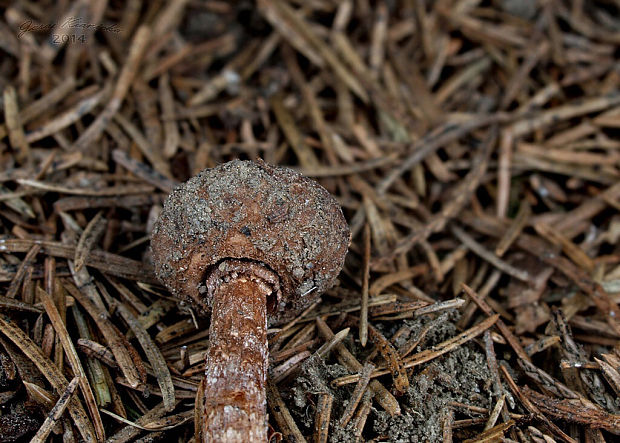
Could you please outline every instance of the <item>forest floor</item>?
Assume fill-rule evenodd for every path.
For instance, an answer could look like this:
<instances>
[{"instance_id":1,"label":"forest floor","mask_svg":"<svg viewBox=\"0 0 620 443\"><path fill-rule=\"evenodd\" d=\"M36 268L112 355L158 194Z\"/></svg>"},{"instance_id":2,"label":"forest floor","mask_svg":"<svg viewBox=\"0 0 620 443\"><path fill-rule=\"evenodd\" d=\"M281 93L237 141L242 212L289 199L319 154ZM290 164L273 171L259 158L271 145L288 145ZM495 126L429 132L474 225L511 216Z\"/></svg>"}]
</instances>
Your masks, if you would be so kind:
<instances>
[{"instance_id":1,"label":"forest floor","mask_svg":"<svg viewBox=\"0 0 620 443\"><path fill-rule=\"evenodd\" d=\"M209 321L175 300L153 273L149 235L171 189L204 169L232 159L264 159L267 163L288 166L320 182L341 204L353 238L338 284L290 323L269 326L269 436L271 441L404 441L612 442L620 432L620 91L620 6L617 1L406 0L110 1L46 1L0 1L0 271L0 441L86 441L194 441L194 402L204 370Z\"/></svg>"}]
</instances>

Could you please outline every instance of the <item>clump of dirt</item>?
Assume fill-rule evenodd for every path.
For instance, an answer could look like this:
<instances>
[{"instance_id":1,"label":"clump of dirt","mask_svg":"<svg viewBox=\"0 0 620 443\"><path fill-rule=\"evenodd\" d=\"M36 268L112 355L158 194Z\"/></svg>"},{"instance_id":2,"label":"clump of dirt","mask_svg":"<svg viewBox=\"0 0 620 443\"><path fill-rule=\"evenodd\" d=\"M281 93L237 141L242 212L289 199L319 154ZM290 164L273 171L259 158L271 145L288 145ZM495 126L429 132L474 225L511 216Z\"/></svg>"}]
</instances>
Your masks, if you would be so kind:
<instances>
[{"instance_id":1,"label":"clump of dirt","mask_svg":"<svg viewBox=\"0 0 620 443\"><path fill-rule=\"evenodd\" d=\"M442 424L451 402L459 402L474 406L486 408L492 407L493 390L483 349L474 342L470 342L409 372L410 388L399 400L402 414L392 417L374 403L363 431L364 439L377 438L384 441L442 441ZM333 388L330 384L332 380L350 373L342 365L332 363L333 357L325 361L313 357L306 362L287 393L291 411L304 434L311 434L314 423L316 394L329 391L334 397L330 426L329 441L341 443L358 441L350 424L344 430L338 423L354 389L354 384ZM425 316L415 319L388 323L383 329L381 323L374 323L389 338L404 322L411 330L410 336L414 337L430 325L430 329L414 353L429 348L458 334L455 322L459 319L456 311L437 316ZM364 355L369 353L373 347L361 348L350 334L346 345L357 357L360 362L364 362ZM392 381L388 375L379 379L390 390Z\"/></svg>"},{"instance_id":2,"label":"clump of dirt","mask_svg":"<svg viewBox=\"0 0 620 443\"><path fill-rule=\"evenodd\" d=\"M489 383L488 370L483 353L471 345L466 345L428 364L410 378L410 388L401 400L401 408L403 412L400 416L391 417L384 411L374 411L376 418L373 424L373 430L375 434L387 437L388 441L442 441L442 423L449 408L447 403L455 401L475 406L489 408L491 388Z\"/></svg>"},{"instance_id":3,"label":"clump of dirt","mask_svg":"<svg viewBox=\"0 0 620 443\"><path fill-rule=\"evenodd\" d=\"M296 417L296 421L310 429L314 425L315 398L316 394L328 392L335 397L334 406L345 403L349 397L350 391L347 395L347 390L341 389L332 389L329 384L331 380L350 374L345 367L337 363L331 364L326 363L324 360L314 355L302 364L301 370L290 390L286 393L291 399L295 407L290 410ZM334 416L334 412L332 412L332 419Z\"/></svg>"}]
</instances>

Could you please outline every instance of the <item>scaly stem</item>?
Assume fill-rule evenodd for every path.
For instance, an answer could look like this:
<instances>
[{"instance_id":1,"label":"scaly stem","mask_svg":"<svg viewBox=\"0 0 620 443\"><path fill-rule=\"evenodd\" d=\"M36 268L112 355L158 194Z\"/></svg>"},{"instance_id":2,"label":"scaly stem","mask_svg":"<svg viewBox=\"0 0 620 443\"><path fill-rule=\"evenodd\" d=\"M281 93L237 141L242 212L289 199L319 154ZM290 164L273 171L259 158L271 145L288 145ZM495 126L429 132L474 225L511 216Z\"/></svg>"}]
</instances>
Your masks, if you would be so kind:
<instances>
[{"instance_id":1,"label":"scaly stem","mask_svg":"<svg viewBox=\"0 0 620 443\"><path fill-rule=\"evenodd\" d=\"M273 291L271 286L251 272L243 273L234 272L218 279L217 283L209 282L213 290L212 313L210 331L210 345L206 358L204 401L204 414L202 428L202 442L239 442L243 443L267 441L266 397L265 392L268 358L267 325L267 296ZM249 271L256 265L249 265Z\"/></svg>"}]
</instances>

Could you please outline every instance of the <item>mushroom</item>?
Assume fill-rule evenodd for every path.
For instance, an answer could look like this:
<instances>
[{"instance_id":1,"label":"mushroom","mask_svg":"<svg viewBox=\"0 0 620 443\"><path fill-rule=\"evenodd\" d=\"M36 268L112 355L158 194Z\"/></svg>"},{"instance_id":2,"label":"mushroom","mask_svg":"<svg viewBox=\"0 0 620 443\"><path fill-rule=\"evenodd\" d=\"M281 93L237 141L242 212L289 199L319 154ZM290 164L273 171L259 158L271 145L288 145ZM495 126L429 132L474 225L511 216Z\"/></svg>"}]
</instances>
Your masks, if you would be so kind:
<instances>
[{"instance_id":1,"label":"mushroom","mask_svg":"<svg viewBox=\"0 0 620 443\"><path fill-rule=\"evenodd\" d=\"M267 441L267 424L265 391L268 362L267 326L290 321L333 284L343 265L350 239L348 225L336 200L319 184L288 168L276 167L261 162L235 160L203 171L171 192L153 229L151 245L156 274L175 296L188 303L201 315L212 314L204 380L203 417L200 429L202 441Z\"/></svg>"}]
</instances>

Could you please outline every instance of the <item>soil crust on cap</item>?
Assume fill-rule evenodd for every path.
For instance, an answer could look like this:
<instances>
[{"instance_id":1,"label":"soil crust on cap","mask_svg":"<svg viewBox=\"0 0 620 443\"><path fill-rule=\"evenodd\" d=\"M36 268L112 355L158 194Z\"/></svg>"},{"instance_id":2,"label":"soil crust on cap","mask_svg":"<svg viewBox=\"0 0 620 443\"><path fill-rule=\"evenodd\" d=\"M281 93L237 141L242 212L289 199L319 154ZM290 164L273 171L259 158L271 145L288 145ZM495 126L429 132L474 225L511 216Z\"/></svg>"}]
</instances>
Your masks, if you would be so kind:
<instances>
[{"instance_id":1,"label":"soil crust on cap","mask_svg":"<svg viewBox=\"0 0 620 443\"><path fill-rule=\"evenodd\" d=\"M333 284L342 267L349 242L349 229L337 201L318 183L288 168L271 166L263 162L234 160L203 171L174 190L165 201L162 213L153 230L152 245L156 274L177 296L187 298L201 312L208 313L210 301L204 290L205 278L210 269L223 260L232 258L253 260L264 264L280 277L281 298L272 304L268 320L273 324L291 319Z\"/></svg>"}]
</instances>

